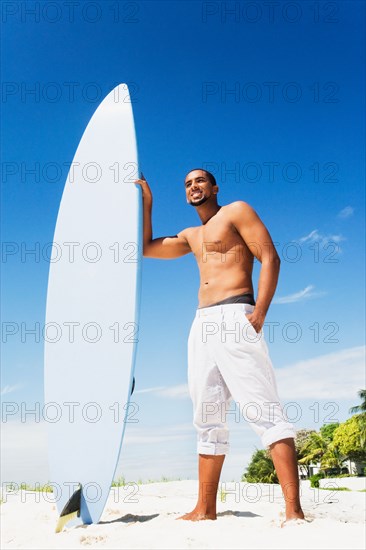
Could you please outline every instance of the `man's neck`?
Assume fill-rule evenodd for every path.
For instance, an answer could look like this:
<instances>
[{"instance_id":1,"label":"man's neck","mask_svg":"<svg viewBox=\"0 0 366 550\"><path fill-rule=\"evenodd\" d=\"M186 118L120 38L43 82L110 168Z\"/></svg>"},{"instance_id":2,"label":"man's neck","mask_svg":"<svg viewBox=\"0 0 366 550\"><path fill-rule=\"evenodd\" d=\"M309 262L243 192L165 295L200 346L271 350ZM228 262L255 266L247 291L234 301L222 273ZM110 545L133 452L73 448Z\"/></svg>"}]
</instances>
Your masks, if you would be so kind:
<instances>
[{"instance_id":1,"label":"man's neck","mask_svg":"<svg viewBox=\"0 0 366 550\"><path fill-rule=\"evenodd\" d=\"M202 224L203 225L204 225L220 210L221 206L216 203L209 203L207 202L202 205L195 208L201 220Z\"/></svg>"}]
</instances>

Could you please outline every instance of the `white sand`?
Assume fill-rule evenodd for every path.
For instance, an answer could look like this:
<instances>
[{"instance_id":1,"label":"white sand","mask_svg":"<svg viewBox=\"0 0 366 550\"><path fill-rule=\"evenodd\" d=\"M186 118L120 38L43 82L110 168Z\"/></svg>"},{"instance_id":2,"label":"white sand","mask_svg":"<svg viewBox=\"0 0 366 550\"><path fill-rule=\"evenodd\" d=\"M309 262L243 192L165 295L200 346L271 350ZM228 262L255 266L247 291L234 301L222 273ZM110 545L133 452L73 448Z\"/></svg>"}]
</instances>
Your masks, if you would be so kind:
<instances>
[{"instance_id":1,"label":"white sand","mask_svg":"<svg viewBox=\"0 0 366 550\"><path fill-rule=\"evenodd\" d=\"M226 502L218 501L218 521L202 521L198 522L176 521L177 517L193 509L196 501L197 481L177 481L136 486L135 495L133 488L119 488L112 491L99 524L86 526L66 527L60 535L54 533L58 515L50 494L45 498L41 495L34 493L8 495L1 507L1 548L44 549L63 548L67 549L84 548L129 549L185 549L189 548L232 549L361 549L365 548L365 507L366 493L355 491L331 491L310 489L308 480L301 482L301 502L308 522L279 527L284 518L284 502L280 487L266 484L222 484L221 489L233 489L233 493L226 496Z\"/></svg>"}]
</instances>

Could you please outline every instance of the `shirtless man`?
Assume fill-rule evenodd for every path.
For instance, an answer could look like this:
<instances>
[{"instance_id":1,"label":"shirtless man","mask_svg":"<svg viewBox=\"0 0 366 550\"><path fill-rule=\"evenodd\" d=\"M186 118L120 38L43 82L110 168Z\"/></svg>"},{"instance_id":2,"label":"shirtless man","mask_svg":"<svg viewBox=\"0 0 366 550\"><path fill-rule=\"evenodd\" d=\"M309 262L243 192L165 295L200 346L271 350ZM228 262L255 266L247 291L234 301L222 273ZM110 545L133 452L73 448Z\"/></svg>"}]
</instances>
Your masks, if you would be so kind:
<instances>
[{"instance_id":1,"label":"shirtless man","mask_svg":"<svg viewBox=\"0 0 366 550\"><path fill-rule=\"evenodd\" d=\"M146 180L140 179L134 183L141 185L143 200L143 255L150 258L171 259L193 252L200 271L199 303L188 341L188 382L194 410L194 424L198 433L199 475L198 501L193 511L178 519L193 520L216 519L216 499L221 470L228 447L228 431L223 407L233 398L241 409L249 404L255 405L251 425L270 452L283 493L286 506L286 521L304 519L299 496L299 482L297 460L294 442L295 432L293 425L284 418L278 397L274 373L262 329L268 309L276 288L280 265L280 260L268 231L251 206L240 200L221 207L217 201L218 187L213 175L202 169L193 169L185 178L186 201L196 209L202 225L184 229L176 235L153 239L151 215L152 207L152 192ZM261 262L257 300L253 296L252 275L254 256Z\"/></svg>"}]
</instances>

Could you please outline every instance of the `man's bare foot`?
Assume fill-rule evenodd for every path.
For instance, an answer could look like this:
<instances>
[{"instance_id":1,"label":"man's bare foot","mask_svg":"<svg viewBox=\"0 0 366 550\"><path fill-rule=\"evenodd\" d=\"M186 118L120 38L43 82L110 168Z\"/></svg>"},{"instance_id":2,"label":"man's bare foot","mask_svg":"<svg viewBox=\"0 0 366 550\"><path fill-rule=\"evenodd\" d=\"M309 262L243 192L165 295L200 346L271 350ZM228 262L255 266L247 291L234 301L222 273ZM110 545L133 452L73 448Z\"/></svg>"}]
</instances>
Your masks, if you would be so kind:
<instances>
[{"instance_id":1,"label":"man's bare foot","mask_svg":"<svg viewBox=\"0 0 366 550\"><path fill-rule=\"evenodd\" d=\"M310 523L311 520L309 520L305 518L291 518L291 519L283 521L280 526L281 526L281 528L291 525L291 526L296 525L304 524L306 523Z\"/></svg>"},{"instance_id":2,"label":"man's bare foot","mask_svg":"<svg viewBox=\"0 0 366 550\"><path fill-rule=\"evenodd\" d=\"M307 521L301 508L300 509L296 511L286 512L286 519L281 523L281 527L283 527L286 525L291 524L297 524L306 523Z\"/></svg>"},{"instance_id":3,"label":"man's bare foot","mask_svg":"<svg viewBox=\"0 0 366 550\"><path fill-rule=\"evenodd\" d=\"M286 521L292 520L293 519L304 519L304 514L302 509L300 507L299 509L288 511L286 511Z\"/></svg>"},{"instance_id":4,"label":"man's bare foot","mask_svg":"<svg viewBox=\"0 0 366 550\"><path fill-rule=\"evenodd\" d=\"M198 510L193 510L193 511L177 518L175 519L179 519L192 521L211 520L216 520L217 518L216 513L209 513L201 512Z\"/></svg>"}]
</instances>

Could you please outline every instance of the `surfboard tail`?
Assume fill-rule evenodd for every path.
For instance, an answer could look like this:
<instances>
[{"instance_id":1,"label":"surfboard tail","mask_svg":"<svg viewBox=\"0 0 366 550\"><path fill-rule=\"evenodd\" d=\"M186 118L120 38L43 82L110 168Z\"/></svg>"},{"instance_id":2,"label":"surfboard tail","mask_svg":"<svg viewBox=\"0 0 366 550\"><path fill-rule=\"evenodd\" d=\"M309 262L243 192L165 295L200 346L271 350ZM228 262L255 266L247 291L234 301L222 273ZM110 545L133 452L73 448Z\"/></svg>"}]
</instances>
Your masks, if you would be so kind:
<instances>
[{"instance_id":1,"label":"surfboard tail","mask_svg":"<svg viewBox=\"0 0 366 550\"><path fill-rule=\"evenodd\" d=\"M73 518L80 517L82 487L80 483L78 487L67 502L62 511L59 518L55 531L57 533L61 532L67 523Z\"/></svg>"}]
</instances>

